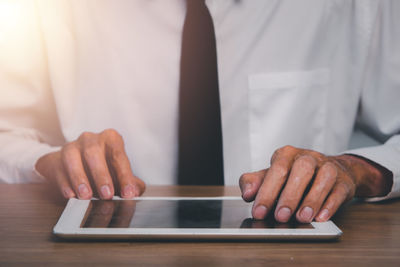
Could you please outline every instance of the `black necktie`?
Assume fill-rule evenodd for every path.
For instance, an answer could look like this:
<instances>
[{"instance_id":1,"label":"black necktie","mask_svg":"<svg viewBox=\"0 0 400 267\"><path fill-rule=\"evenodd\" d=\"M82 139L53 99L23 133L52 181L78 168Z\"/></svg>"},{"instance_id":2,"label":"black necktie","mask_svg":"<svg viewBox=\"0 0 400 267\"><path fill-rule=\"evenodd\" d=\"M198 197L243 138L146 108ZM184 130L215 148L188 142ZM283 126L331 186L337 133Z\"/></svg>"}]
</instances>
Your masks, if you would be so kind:
<instances>
[{"instance_id":1,"label":"black necktie","mask_svg":"<svg viewBox=\"0 0 400 267\"><path fill-rule=\"evenodd\" d=\"M179 156L178 183L182 185L224 185L223 172L222 139L220 105L219 96L216 51L215 37L212 19L204 0L187 0L187 12L183 29L180 75L179 126Z\"/></svg>"}]
</instances>

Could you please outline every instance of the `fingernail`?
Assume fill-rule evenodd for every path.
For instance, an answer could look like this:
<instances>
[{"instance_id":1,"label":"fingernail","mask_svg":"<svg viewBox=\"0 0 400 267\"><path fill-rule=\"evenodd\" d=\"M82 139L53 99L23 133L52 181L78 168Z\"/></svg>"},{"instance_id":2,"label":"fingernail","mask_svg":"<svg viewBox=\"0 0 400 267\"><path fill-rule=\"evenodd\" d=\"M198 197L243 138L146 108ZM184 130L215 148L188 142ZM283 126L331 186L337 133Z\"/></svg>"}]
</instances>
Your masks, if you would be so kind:
<instances>
[{"instance_id":1,"label":"fingernail","mask_svg":"<svg viewBox=\"0 0 400 267\"><path fill-rule=\"evenodd\" d=\"M291 211L290 209L286 207L281 207L283 208L280 208L277 214L277 220L281 222L286 222L290 219L291 215Z\"/></svg>"},{"instance_id":2,"label":"fingernail","mask_svg":"<svg viewBox=\"0 0 400 267\"><path fill-rule=\"evenodd\" d=\"M323 209L320 213L318 217L321 221L326 221L329 217L329 211L327 209Z\"/></svg>"},{"instance_id":3,"label":"fingernail","mask_svg":"<svg viewBox=\"0 0 400 267\"><path fill-rule=\"evenodd\" d=\"M107 198L111 197L111 191L109 186L107 185L103 185L100 190L103 197L103 198Z\"/></svg>"},{"instance_id":4,"label":"fingernail","mask_svg":"<svg viewBox=\"0 0 400 267\"><path fill-rule=\"evenodd\" d=\"M248 196L250 193L252 188L252 184L245 184L243 190L243 197L248 197Z\"/></svg>"},{"instance_id":5,"label":"fingernail","mask_svg":"<svg viewBox=\"0 0 400 267\"><path fill-rule=\"evenodd\" d=\"M74 197L74 195L73 191L69 188L65 188L64 187L63 192L64 197L68 199Z\"/></svg>"},{"instance_id":6,"label":"fingernail","mask_svg":"<svg viewBox=\"0 0 400 267\"><path fill-rule=\"evenodd\" d=\"M89 193L89 190L86 184L80 184L78 187L79 198L83 198L88 197Z\"/></svg>"},{"instance_id":7,"label":"fingernail","mask_svg":"<svg viewBox=\"0 0 400 267\"><path fill-rule=\"evenodd\" d=\"M134 189L132 185L126 185L123 190L123 195L122 197L126 198L130 198L134 196Z\"/></svg>"},{"instance_id":8,"label":"fingernail","mask_svg":"<svg viewBox=\"0 0 400 267\"><path fill-rule=\"evenodd\" d=\"M303 220L307 222L311 222L313 214L313 209L307 206L303 208L300 214L300 216Z\"/></svg>"},{"instance_id":9,"label":"fingernail","mask_svg":"<svg viewBox=\"0 0 400 267\"><path fill-rule=\"evenodd\" d=\"M253 217L256 219L264 219L266 217L268 209L266 209L268 208L262 205L260 205L256 207L254 211Z\"/></svg>"}]
</instances>

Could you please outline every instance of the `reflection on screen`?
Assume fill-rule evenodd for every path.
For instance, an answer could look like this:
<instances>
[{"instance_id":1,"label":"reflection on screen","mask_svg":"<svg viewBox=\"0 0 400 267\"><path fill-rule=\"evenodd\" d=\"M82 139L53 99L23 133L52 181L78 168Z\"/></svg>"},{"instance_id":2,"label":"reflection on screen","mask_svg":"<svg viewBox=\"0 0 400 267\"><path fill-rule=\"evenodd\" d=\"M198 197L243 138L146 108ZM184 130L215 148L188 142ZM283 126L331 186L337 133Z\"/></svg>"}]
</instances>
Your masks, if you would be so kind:
<instances>
[{"instance_id":1,"label":"reflection on screen","mask_svg":"<svg viewBox=\"0 0 400 267\"><path fill-rule=\"evenodd\" d=\"M92 200L90 203L81 227L88 228L234 228L232 229L242 228L313 228L312 224L300 224L294 221L294 220L284 224L276 222L271 216L264 220L254 220L251 216L251 205L241 200Z\"/></svg>"}]
</instances>

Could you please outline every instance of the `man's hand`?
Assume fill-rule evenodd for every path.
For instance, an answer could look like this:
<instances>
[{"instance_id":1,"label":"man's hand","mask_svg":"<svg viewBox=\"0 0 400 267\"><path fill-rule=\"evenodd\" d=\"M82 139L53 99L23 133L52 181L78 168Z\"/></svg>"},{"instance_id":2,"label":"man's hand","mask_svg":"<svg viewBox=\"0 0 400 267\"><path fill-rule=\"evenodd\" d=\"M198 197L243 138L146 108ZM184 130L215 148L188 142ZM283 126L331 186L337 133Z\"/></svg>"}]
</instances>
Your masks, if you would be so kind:
<instances>
[{"instance_id":1,"label":"man's hand","mask_svg":"<svg viewBox=\"0 0 400 267\"><path fill-rule=\"evenodd\" d=\"M145 183L137 177L133 175L128 157L125 152L123 139L115 130L109 129L98 134L85 132L75 141L68 143L62 147L61 151L47 154L40 158L36 164L36 169L45 177L50 180L55 180L63 195L67 198L71 198L76 196L81 199L90 199L93 195L95 189L101 199L111 199L115 192L119 190L121 197L130 198L141 195L145 189Z\"/></svg>"},{"instance_id":2,"label":"man's hand","mask_svg":"<svg viewBox=\"0 0 400 267\"><path fill-rule=\"evenodd\" d=\"M363 159L351 155L331 156L326 156L315 151L301 149L290 146L286 146L277 150L272 157L270 168L256 172L244 174L240 179L240 187L244 201L254 201L252 212L254 219L264 219L273 209L276 203L274 216L278 222L287 222L295 212L298 222L310 222L314 219L318 221L327 221L337 210L342 204L356 196L362 197L383 196L389 192L391 187L390 175L381 170L376 166Z\"/></svg>"}]
</instances>

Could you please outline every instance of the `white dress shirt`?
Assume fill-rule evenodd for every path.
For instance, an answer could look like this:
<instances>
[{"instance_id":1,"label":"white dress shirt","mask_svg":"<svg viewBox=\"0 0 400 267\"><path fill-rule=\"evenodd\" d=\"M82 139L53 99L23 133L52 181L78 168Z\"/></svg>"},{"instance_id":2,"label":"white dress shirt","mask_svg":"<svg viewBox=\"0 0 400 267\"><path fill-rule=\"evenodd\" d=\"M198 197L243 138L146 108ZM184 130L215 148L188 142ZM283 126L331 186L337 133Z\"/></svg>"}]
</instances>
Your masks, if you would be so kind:
<instances>
[{"instance_id":1,"label":"white dress shirt","mask_svg":"<svg viewBox=\"0 0 400 267\"><path fill-rule=\"evenodd\" d=\"M394 181L392 190L388 197L400 196L400 135L400 71L400 1L348 0L319 1L261 0L208 0L207 5L213 18L216 34L222 117L225 181L229 185L237 185L241 173L267 168L273 151L282 146L291 145L315 150L328 154L338 154L346 151L355 121L371 135L385 143L378 146L359 149L350 152L370 159L393 172ZM186 11L184 0L121 1L103 0L38 0L12 1L0 0L0 58L0 181L11 183L35 181L34 164L40 156L59 149L66 142L74 141L84 131L98 132L112 127L122 134L134 173L149 184L176 184L179 69L182 30Z\"/></svg>"}]
</instances>

